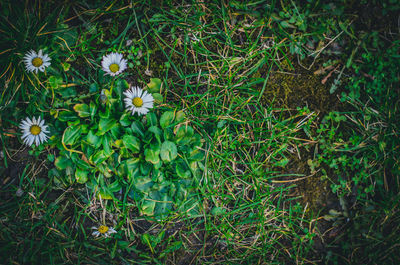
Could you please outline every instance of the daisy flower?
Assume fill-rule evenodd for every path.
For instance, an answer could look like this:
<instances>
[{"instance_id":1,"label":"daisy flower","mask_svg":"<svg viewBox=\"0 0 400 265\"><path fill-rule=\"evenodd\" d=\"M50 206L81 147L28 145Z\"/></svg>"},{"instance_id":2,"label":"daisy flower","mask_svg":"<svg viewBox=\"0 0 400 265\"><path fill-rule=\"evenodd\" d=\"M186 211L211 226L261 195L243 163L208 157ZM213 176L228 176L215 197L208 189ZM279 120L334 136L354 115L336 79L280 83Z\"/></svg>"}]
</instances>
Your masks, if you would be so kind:
<instances>
[{"instance_id":1,"label":"daisy flower","mask_svg":"<svg viewBox=\"0 0 400 265\"><path fill-rule=\"evenodd\" d=\"M40 49L38 53L32 50L26 54L23 59L25 63L27 71L30 72L36 71L34 72L37 73L39 69L42 72L44 72L45 68L49 66L50 66L50 62L51 58L47 54L43 54L43 51L41 50Z\"/></svg>"},{"instance_id":2,"label":"daisy flower","mask_svg":"<svg viewBox=\"0 0 400 265\"><path fill-rule=\"evenodd\" d=\"M47 141L48 137L45 133L49 133L48 128L49 127L43 123L45 123L44 118L42 121L40 117L37 118L33 117L32 120L28 118L22 121L19 127L21 128L23 133L22 138L25 144L29 145L30 147L34 142L36 146L37 146L46 141Z\"/></svg>"},{"instance_id":3,"label":"daisy flower","mask_svg":"<svg viewBox=\"0 0 400 265\"><path fill-rule=\"evenodd\" d=\"M103 56L102 63L102 67L105 72L110 75L113 76L119 75L121 73L127 68L127 60L123 59L123 55L118 53L113 53Z\"/></svg>"},{"instance_id":4,"label":"daisy flower","mask_svg":"<svg viewBox=\"0 0 400 265\"><path fill-rule=\"evenodd\" d=\"M153 103L154 99L152 95L146 91L143 91L141 88L137 87L132 87L123 93L126 96L124 100L126 107L127 111L132 111L132 116L136 112L140 115L146 115L149 110L149 109L153 108Z\"/></svg>"},{"instance_id":5,"label":"daisy flower","mask_svg":"<svg viewBox=\"0 0 400 265\"><path fill-rule=\"evenodd\" d=\"M93 231L92 235L96 237L100 236L100 235L105 237L109 237L111 234L116 233L118 232L111 227L110 227L103 225L98 226L100 227L91 227L96 231Z\"/></svg>"}]
</instances>

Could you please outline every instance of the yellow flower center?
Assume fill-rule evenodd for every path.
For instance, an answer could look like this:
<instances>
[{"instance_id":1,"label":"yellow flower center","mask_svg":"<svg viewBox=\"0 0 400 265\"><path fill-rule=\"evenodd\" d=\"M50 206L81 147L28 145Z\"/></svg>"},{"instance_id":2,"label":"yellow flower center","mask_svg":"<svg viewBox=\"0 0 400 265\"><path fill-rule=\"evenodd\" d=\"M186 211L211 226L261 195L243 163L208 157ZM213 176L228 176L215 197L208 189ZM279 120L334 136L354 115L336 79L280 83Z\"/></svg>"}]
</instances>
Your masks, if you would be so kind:
<instances>
[{"instance_id":1,"label":"yellow flower center","mask_svg":"<svg viewBox=\"0 0 400 265\"><path fill-rule=\"evenodd\" d=\"M32 135L36 135L40 134L41 130L41 129L40 127L36 125L32 125L30 128L30 131Z\"/></svg>"},{"instance_id":2,"label":"yellow flower center","mask_svg":"<svg viewBox=\"0 0 400 265\"><path fill-rule=\"evenodd\" d=\"M106 233L109 229L107 226L101 225L100 227L99 225L98 232L100 232L102 234Z\"/></svg>"},{"instance_id":3,"label":"yellow flower center","mask_svg":"<svg viewBox=\"0 0 400 265\"><path fill-rule=\"evenodd\" d=\"M132 104L136 107L141 107L143 105L143 101L140 97L136 97L132 99Z\"/></svg>"},{"instance_id":4,"label":"yellow flower center","mask_svg":"<svg viewBox=\"0 0 400 265\"><path fill-rule=\"evenodd\" d=\"M33 66L38 67L39 67L43 64L43 60L41 58L37 57L33 59L32 62Z\"/></svg>"},{"instance_id":5,"label":"yellow flower center","mask_svg":"<svg viewBox=\"0 0 400 265\"><path fill-rule=\"evenodd\" d=\"M112 63L109 67L110 71L114 73L116 73L119 69L119 65L115 63L113 65Z\"/></svg>"}]
</instances>

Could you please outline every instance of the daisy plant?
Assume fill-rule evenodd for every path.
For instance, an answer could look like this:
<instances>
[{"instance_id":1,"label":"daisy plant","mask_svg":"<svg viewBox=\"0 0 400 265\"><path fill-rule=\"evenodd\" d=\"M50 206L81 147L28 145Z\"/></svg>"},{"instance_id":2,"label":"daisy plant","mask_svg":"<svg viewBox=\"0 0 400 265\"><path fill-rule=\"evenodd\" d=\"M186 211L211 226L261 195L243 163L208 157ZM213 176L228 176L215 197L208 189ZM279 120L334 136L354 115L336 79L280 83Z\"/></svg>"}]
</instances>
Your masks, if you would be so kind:
<instances>
[{"instance_id":1,"label":"daisy plant","mask_svg":"<svg viewBox=\"0 0 400 265\"><path fill-rule=\"evenodd\" d=\"M51 58L47 55L49 54L44 54L42 50L41 50L37 53L33 50L32 50L26 54L23 59L26 67L27 72L33 72L37 73L39 71L44 72L45 68L51 65L50 64Z\"/></svg>"},{"instance_id":2,"label":"daisy plant","mask_svg":"<svg viewBox=\"0 0 400 265\"><path fill-rule=\"evenodd\" d=\"M47 133L49 133L47 124L46 126L45 124L45 120L40 118L40 117L37 118L33 117L32 119L28 118L22 121L19 127L22 129L22 139L26 145L30 146L34 143L37 146L47 141L48 137Z\"/></svg>"},{"instance_id":3,"label":"daisy plant","mask_svg":"<svg viewBox=\"0 0 400 265\"><path fill-rule=\"evenodd\" d=\"M144 115L148 113L149 109L153 108L153 104L154 100L152 94L145 91L138 87L131 87L131 88L125 91L124 93L125 97L124 102L125 102L126 108L128 111L132 111L133 116L136 112L140 115Z\"/></svg>"},{"instance_id":4,"label":"daisy plant","mask_svg":"<svg viewBox=\"0 0 400 265\"><path fill-rule=\"evenodd\" d=\"M116 76L122 73L127 67L127 60L123 58L123 55L118 53L112 53L107 55L103 56L102 63L102 68L105 73L111 76Z\"/></svg>"},{"instance_id":5,"label":"daisy plant","mask_svg":"<svg viewBox=\"0 0 400 265\"><path fill-rule=\"evenodd\" d=\"M58 144L59 155L55 160L55 165L62 177L58 182L63 188L76 182L84 184L97 196L103 199L119 200L120 192L126 192L128 198L135 201L141 214L160 218L166 216L169 212L177 209L195 213L198 209L198 200L194 191L199 184L204 166L203 162L204 154L202 147L203 141L198 133L197 135L182 111L162 111L153 107L154 91L161 92L161 82L155 82L142 88L132 87L124 80L117 80L113 90L104 88L103 95L89 102L76 104L73 111L59 111L57 118L60 122L68 123L62 135L62 143Z\"/></svg>"},{"instance_id":6,"label":"daisy plant","mask_svg":"<svg viewBox=\"0 0 400 265\"><path fill-rule=\"evenodd\" d=\"M114 228L106 226L107 225L101 225L97 227L93 226L92 229L93 230L92 235L96 237L102 236L108 238L106 237L110 237L110 235L117 232Z\"/></svg>"}]
</instances>

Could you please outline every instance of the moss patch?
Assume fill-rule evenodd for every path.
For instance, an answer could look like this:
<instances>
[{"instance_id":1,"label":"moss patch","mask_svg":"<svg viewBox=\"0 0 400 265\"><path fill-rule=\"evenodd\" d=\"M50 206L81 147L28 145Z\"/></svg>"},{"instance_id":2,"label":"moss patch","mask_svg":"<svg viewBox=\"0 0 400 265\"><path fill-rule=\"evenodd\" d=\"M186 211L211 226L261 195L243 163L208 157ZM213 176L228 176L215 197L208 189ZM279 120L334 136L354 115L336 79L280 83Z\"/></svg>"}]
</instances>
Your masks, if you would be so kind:
<instances>
[{"instance_id":1,"label":"moss patch","mask_svg":"<svg viewBox=\"0 0 400 265\"><path fill-rule=\"evenodd\" d=\"M314 73L323 62L316 63L312 69L308 70L298 65L295 65L295 69L291 68L285 60L281 65L281 71L276 70L271 72L262 97L262 103L265 105L273 104L274 107L293 109L307 106L311 110L320 112L321 114L325 114L336 108L339 103L340 103L335 94L330 94L329 89L333 79L333 77L324 84L322 84L323 76L315 75ZM259 72L259 76L266 76L268 71L267 67L263 67Z\"/></svg>"},{"instance_id":2,"label":"moss patch","mask_svg":"<svg viewBox=\"0 0 400 265\"><path fill-rule=\"evenodd\" d=\"M331 191L328 180L321 180L321 174L317 173L313 174L311 171L307 161L311 158L311 154L307 150L301 149L303 156L301 159L296 155L291 156L290 159L291 162L288 164L286 173L291 174L301 174L305 176L299 181L294 182L296 186L293 190L293 196L296 197L300 196L299 201L311 211L313 212L317 212L321 211L324 207L331 208L337 204L337 200L334 195ZM294 183L289 181L294 178L288 176L288 184L292 184Z\"/></svg>"}]
</instances>

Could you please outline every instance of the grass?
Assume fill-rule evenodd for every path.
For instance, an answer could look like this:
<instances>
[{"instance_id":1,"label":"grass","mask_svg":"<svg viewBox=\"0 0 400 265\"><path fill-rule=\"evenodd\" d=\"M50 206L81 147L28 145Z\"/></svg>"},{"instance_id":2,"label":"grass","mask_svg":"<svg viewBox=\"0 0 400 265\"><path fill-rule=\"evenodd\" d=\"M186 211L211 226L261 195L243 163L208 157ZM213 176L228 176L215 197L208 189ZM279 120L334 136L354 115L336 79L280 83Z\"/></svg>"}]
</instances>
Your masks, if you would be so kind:
<instances>
[{"instance_id":1,"label":"grass","mask_svg":"<svg viewBox=\"0 0 400 265\"><path fill-rule=\"evenodd\" d=\"M396 53L395 34L389 35L391 25L371 29L352 4L341 1L328 5L290 1L208 2L164 1L158 4L141 1L126 3L116 1L67 3L34 1L30 4L9 1L2 4L1 32L7 36L1 43L1 61L7 68L1 71L0 135L2 148L0 203L0 249L3 263L30 264L222 264L395 264L398 253L398 176L397 161L398 97L387 94L398 80L395 65L390 72L385 60ZM199 210L195 213L177 211L160 221L140 215L134 201L122 193L124 199L112 201L97 199L86 186L74 182L64 185L53 165L58 153L54 139L48 145L33 149L21 145L17 124L28 114L43 114L50 122L58 112L97 95L109 80L99 70L101 56L112 51L122 52L129 61L129 68L123 77L131 84L145 86L153 76L162 80L164 103L158 107L163 110L175 108L185 110L189 123L204 138L205 166L197 191ZM26 50L40 48L47 48L52 58L52 67L40 77L26 73L20 61ZM380 74L392 73L379 94L359 92L359 97L354 96L360 85ZM113 226L118 232L110 238L93 238L91 227L102 223ZM362 60L364 51L371 58L386 47L395 47L371 69ZM390 18L399 7L388 0L383 10ZM22 16L6 15L17 11L17 6L25 8ZM365 37L364 30L380 33ZM393 103L379 105L382 98ZM381 107L370 106L369 100ZM16 35L22 40L13 42Z\"/></svg>"}]
</instances>

